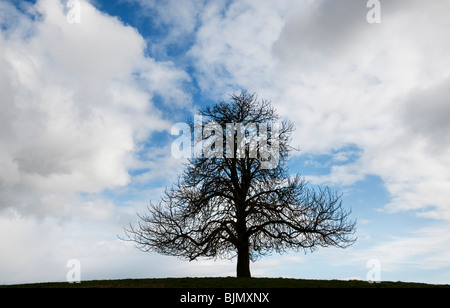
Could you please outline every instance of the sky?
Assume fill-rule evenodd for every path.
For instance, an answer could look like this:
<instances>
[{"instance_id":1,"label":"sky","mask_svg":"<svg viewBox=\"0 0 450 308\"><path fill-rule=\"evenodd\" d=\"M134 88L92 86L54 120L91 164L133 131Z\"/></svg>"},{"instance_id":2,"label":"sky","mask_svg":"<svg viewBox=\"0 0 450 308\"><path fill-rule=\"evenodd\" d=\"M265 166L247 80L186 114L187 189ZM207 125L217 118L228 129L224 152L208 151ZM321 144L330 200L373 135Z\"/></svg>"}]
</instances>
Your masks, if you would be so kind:
<instances>
[{"instance_id":1,"label":"sky","mask_svg":"<svg viewBox=\"0 0 450 308\"><path fill-rule=\"evenodd\" d=\"M236 260L200 260L188 262L173 257L141 252L132 243L120 240L125 225L138 223L137 213L144 213L150 201L156 201L183 169L182 161L171 155L171 145L176 137L170 134L172 125L193 117L199 108L228 99L230 94L244 89L272 102L280 116L293 122L295 126L291 144L301 150L293 153L288 166L291 174L300 173L312 185L327 185L341 193L344 207L352 210L352 218L357 220L357 242L349 248L320 248L313 253L272 254L250 265L254 277L287 277L317 279L367 279L376 269L381 280L450 284L450 34L450 1L392 0L388 1L342 0L227 0L149 0L87 1L45 0L29 1L1 0L0 9L0 284L54 281L66 281L70 260L79 260L80 280L162 277L211 276L235 276Z\"/></svg>"}]
</instances>

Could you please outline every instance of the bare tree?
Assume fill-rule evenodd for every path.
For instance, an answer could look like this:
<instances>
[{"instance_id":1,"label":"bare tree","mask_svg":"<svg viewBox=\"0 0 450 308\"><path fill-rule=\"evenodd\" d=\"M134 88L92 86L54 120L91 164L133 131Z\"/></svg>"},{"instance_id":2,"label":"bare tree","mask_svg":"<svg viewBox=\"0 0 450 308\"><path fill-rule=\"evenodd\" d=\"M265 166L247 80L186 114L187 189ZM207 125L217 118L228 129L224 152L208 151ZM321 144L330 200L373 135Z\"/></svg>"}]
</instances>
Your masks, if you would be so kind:
<instances>
[{"instance_id":1,"label":"bare tree","mask_svg":"<svg viewBox=\"0 0 450 308\"><path fill-rule=\"evenodd\" d=\"M243 92L232 95L230 102L221 102L201 110L203 134L197 141L207 145L203 152L192 157L175 185L167 190L159 203L151 203L146 214L139 215L140 221L137 226L131 225L125 229L128 240L135 241L142 251L151 251L193 260L199 257L216 258L234 258L237 254L237 277L250 277L250 260L255 261L260 257L275 252L280 253L288 250L301 251L313 251L320 246L335 246L344 248L354 243L355 222L348 219L350 212L343 209L340 195L326 187L315 189L306 183L299 175L289 176L286 165L291 149L289 145L294 128L291 122L281 121L276 129L274 123L280 121L269 101L258 100L256 96ZM204 123L214 123L215 130L205 128ZM196 123L191 122L190 127L195 130ZM267 162L273 162L272 166L267 167ZM267 137L266 142L262 142L262 137ZM212 152L216 155L204 155Z\"/></svg>"}]
</instances>

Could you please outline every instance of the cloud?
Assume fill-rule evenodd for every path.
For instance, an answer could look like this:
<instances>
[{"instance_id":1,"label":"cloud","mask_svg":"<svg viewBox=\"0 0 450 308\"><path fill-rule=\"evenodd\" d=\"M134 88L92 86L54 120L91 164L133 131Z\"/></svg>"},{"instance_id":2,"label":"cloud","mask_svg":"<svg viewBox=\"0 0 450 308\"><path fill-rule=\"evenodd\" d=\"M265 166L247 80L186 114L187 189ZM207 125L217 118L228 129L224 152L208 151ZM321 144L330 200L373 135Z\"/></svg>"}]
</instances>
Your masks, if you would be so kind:
<instances>
[{"instance_id":1,"label":"cloud","mask_svg":"<svg viewBox=\"0 0 450 308\"><path fill-rule=\"evenodd\" d=\"M0 219L0 241L4 248L0 257L0 284L9 284L39 282L66 281L66 276L68 272L67 261L73 259L80 261L80 268L81 280L135 278L161 277L174 276L177 272L181 275L187 272L183 263L175 258L170 258L153 254L143 253L136 249L132 243L122 241L115 237L121 230L121 226L78 219L66 220L63 225L59 219L49 218L42 220L31 217L3 216Z\"/></svg>"},{"instance_id":2,"label":"cloud","mask_svg":"<svg viewBox=\"0 0 450 308\"><path fill-rule=\"evenodd\" d=\"M382 270L390 272L400 269L406 265L412 269L438 269L445 268L450 266L449 258L450 252L448 249L450 239L448 235L448 227L444 225L437 225L433 227L421 228L402 237L396 236L391 239L373 246L367 250L356 252L352 257L363 260L368 259L375 258L381 261Z\"/></svg>"},{"instance_id":3,"label":"cloud","mask_svg":"<svg viewBox=\"0 0 450 308\"><path fill-rule=\"evenodd\" d=\"M365 2L356 0L346 0L338 2L332 1L305 1L300 4L294 5L280 34L279 37L273 46L273 51L276 57L280 58L283 66L287 69L300 69L307 72L335 65L341 57L345 57L345 54L351 50L362 36L367 28L366 15L367 11Z\"/></svg>"},{"instance_id":4,"label":"cloud","mask_svg":"<svg viewBox=\"0 0 450 308\"><path fill-rule=\"evenodd\" d=\"M337 3L323 1L310 6L299 6L290 16L273 47L274 54L280 61L279 72L285 85L285 91L277 97L291 102L285 105L281 104L280 110L296 123L297 129L294 139L305 152L327 153L351 145L361 149L360 158L347 164L332 166L330 174L315 178L329 183L350 185L370 174L380 176L393 199L385 208L392 211L416 210L422 216L448 219L450 213L448 187L450 180L448 173L450 166L446 116L448 112L448 69L449 61L447 55L450 40L444 32L449 23L444 12L449 11L448 3L437 3L426 7L420 2L395 1L382 3L382 24L368 24L365 20L365 8L353 1L341 1Z\"/></svg>"},{"instance_id":5,"label":"cloud","mask_svg":"<svg viewBox=\"0 0 450 308\"><path fill-rule=\"evenodd\" d=\"M449 103L450 93L450 79L448 78L441 82L432 86L413 90L407 97L402 109L400 116L409 132L410 135L416 135L425 138L431 148L430 151L448 150L447 144L450 144L450 137L448 133L450 126L448 119L450 118L450 107Z\"/></svg>"},{"instance_id":6,"label":"cloud","mask_svg":"<svg viewBox=\"0 0 450 308\"><path fill-rule=\"evenodd\" d=\"M131 3L135 2L139 4L143 9L158 12L154 16L155 20L151 21L161 26L172 27L168 30L172 35L176 35L179 32L187 33L194 32L197 21L196 17L199 13L204 2L203 0L188 0L181 3L172 0L166 1L163 3L153 0L148 1L138 0L126 0ZM148 14L150 12L143 12Z\"/></svg>"},{"instance_id":7,"label":"cloud","mask_svg":"<svg viewBox=\"0 0 450 308\"><path fill-rule=\"evenodd\" d=\"M163 58L171 57L175 54L181 58L185 55L181 51L185 50L186 46L190 46L195 37L197 28L199 24L199 17L203 11L206 1L202 0L186 0L181 2L174 0L159 1L151 0L126 0L125 3L131 5L138 4L139 8L139 12L136 17L143 22L148 23L151 30L145 33L147 39L153 43L150 46L151 52L156 55Z\"/></svg>"},{"instance_id":8,"label":"cloud","mask_svg":"<svg viewBox=\"0 0 450 308\"><path fill-rule=\"evenodd\" d=\"M116 238L123 226L136 219L136 211L144 208L151 196L145 191L130 201L131 207L119 207L116 201L104 195L104 191L126 189L136 181L129 170L145 166L149 172L167 164L166 175L173 164L169 158L148 154L152 133L166 131L171 127L163 110L154 107L154 97L167 106L181 108L190 105L190 96L183 90L189 79L187 74L169 62L160 62L145 55L146 42L136 30L121 23L118 19L99 12L89 2L81 1L81 23L67 23L66 9L62 2L43 0L17 7L6 1L0 3L0 166L0 222L2 233L0 240L4 248L0 260L0 283L16 283L34 281L64 281L67 272L66 261L77 257L81 262L83 279L126 275L126 270L117 264L129 265L143 263L142 256L134 254L135 249Z\"/></svg>"},{"instance_id":9,"label":"cloud","mask_svg":"<svg viewBox=\"0 0 450 308\"><path fill-rule=\"evenodd\" d=\"M105 189L127 185L131 180L127 165L140 148L139 144L148 139L152 132L167 130L170 124L152 102L153 95L158 95L168 105L184 106L189 103L189 97L183 90L183 86L189 79L186 73L167 62L159 62L145 56L146 42L135 29L124 25L116 18L101 13L87 2L81 1L82 23L67 23L64 6L58 1L42 0L27 8L31 14L25 14L8 2L2 2L1 14L9 16L7 27L0 35L0 70L1 107L0 164L4 171L0 176L0 199L2 208L12 207L25 213L39 212L44 208L47 196L66 194L71 197L78 192L98 193ZM68 200L63 197L59 206L63 207ZM24 192L29 196L29 200L23 196Z\"/></svg>"},{"instance_id":10,"label":"cloud","mask_svg":"<svg viewBox=\"0 0 450 308\"><path fill-rule=\"evenodd\" d=\"M207 3L201 15L195 43L190 50L189 54L196 68L195 76L202 91L212 97L221 97L233 91L242 88L247 88L251 91L262 88L272 82L272 78L269 74L273 64L271 54L271 44L276 40L283 25L283 15L286 10L286 1L278 1L276 5L269 1L239 1L231 2L227 5L222 2L213 1ZM264 92L259 93L263 98Z\"/></svg>"},{"instance_id":11,"label":"cloud","mask_svg":"<svg viewBox=\"0 0 450 308\"><path fill-rule=\"evenodd\" d=\"M216 98L242 88L257 92L261 97L271 100L281 115L292 120L297 128L293 136L293 144L301 149L300 155L337 153L349 147L356 148L361 153L357 159L345 162L333 161L328 175L312 178L316 182L351 185L372 174L382 178L392 200L385 208L391 211L419 211L421 215L449 217L448 196L445 190L450 180L447 175L449 166L447 126L448 76L450 39L445 31L450 23L445 13L449 10L448 3L438 2L425 6L419 1L392 1L381 4L382 22L378 24L369 24L366 19L368 9L365 2L350 0L336 2L324 0L298 3L291 1L273 3L261 1L256 4L248 1L233 2L226 6L215 2L205 4L199 14L199 25L195 42L189 52L195 68L195 76L202 91Z\"/></svg>"}]
</instances>

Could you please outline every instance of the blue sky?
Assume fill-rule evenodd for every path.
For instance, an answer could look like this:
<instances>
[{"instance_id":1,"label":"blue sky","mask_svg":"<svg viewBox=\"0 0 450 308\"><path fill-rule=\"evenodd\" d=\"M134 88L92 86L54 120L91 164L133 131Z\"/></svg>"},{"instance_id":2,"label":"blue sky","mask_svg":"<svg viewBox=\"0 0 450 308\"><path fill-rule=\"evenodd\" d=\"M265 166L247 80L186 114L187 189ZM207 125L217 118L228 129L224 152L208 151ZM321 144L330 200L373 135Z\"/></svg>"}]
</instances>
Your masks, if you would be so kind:
<instances>
[{"instance_id":1,"label":"blue sky","mask_svg":"<svg viewBox=\"0 0 450 308\"><path fill-rule=\"evenodd\" d=\"M126 225L137 222L136 212L144 213L149 200L158 200L164 188L176 179L183 166L169 151L174 137L169 134L172 125L193 117L198 109L228 97L230 93L245 89L271 101L280 115L296 124L292 145L302 150L293 154L289 166L291 173L300 173L313 185L328 185L343 193L343 202L357 221L357 242L347 249L321 248L312 254L294 253L266 257L250 265L253 276L263 276L329 279L366 279L368 260L379 261L381 280L450 283L450 110L449 5L446 1L432 2L397 0L381 3L381 23L367 23L367 1L348 0L292 1L121 0L117 1L81 0L78 12L66 0L6 1L0 3L0 240L3 248L0 254L0 284L41 281L66 281L67 260L79 259L81 267L81 280L98 279L235 275L236 260L200 260L188 263L172 257L140 252L132 244L118 239ZM67 18L70 13L79 13L80 23Z\"/></svg>"}]
</instances>

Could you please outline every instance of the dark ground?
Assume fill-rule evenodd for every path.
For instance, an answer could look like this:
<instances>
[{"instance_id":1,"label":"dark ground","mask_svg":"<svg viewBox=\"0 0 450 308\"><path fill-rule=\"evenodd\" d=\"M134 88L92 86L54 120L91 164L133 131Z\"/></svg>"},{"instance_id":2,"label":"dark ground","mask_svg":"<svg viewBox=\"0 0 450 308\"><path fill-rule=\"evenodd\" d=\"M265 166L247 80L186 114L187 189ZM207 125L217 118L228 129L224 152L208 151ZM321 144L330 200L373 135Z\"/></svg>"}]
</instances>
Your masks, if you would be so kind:
<instances>
[{"instance_id":1,"label":"dark ground","mask_svg":"<svg viewBox=\"0 0 450 308\"><path fill-rule=\"evenodd\" d=\"M339 280L315 280L280 278L243 278L225 277L223 278L164 278L142 279L101 280L87 281L81 281L81 283L56 282L12 285L1 285L0 288L93 288L438 288L450 288L450 285L437 285L421 283L399 282L388 282L370 283L366 281L354 280L345 281Z\"/></svg>"}]
</instances>

